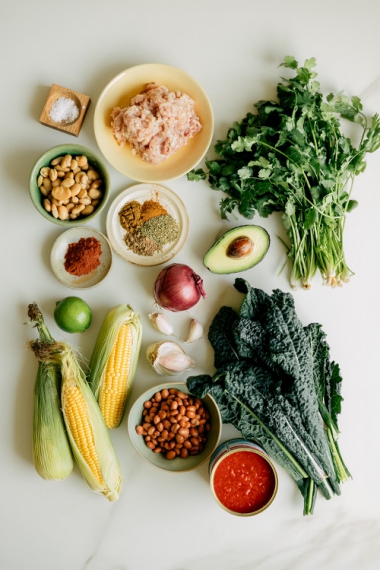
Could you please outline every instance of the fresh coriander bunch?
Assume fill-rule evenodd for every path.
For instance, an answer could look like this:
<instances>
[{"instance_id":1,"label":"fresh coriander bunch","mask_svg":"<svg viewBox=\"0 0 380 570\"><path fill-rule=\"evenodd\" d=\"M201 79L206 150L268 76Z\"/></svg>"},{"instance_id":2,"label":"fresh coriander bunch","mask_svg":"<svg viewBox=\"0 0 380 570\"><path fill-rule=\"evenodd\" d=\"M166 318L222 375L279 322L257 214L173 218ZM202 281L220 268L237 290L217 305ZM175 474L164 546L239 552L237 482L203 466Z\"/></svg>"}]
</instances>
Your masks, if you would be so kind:
<instances>
[{"instance_id":1,"label":"fresh coriander bunch","mask_svg":"<svg viewBox=\"0 0 380 570\"><path fill-rule=\"evenodd\" d=\"M262 100L255 104L258 113L248 113L241 122L235 122L228 131L226 140L218 141L214 148L220 159L206 161L207 173L201 168L188 173L188 180L207 179L212 189L223 191L227 196L221 200L220 207L222 220L236 208L240 214L251 220L256 213L265 218L275 211L283 212L282 219L291 245L284 244L292 265L290 281L294 289L299 281L305 289L310 288L312 279L319 269L325 283L334 287L347 282L353 273L346 264L343 240L346 215L359 204L350 197L355 176L364 171L366 153L376 151L380 145L380 119L378 113L367 121L360 99L355 96L350 98L341 93L328 95L325 99L320 91L320 84L316 81L315 58L308 59L301 68L293 56L286 56L281 66L295 70L295 77L283 80L277 86L278 101ZM357 124L362 131L357 149L350 139L341 132L340 119L346 119Z\"/></svg>"}]
</instances>

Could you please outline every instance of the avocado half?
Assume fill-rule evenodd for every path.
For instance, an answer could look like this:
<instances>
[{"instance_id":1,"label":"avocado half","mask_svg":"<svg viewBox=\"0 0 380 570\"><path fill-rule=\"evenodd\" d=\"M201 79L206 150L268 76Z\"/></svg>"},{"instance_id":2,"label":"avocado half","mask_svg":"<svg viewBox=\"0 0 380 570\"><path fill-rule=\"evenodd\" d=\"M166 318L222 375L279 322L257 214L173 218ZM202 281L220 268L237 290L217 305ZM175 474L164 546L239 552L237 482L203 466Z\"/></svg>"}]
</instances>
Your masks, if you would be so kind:
<instances>
[{"instance_id":1,"label":"avocado half","mask_svg":"<svg viewBox=\"0 0 380 570\"><path fill-rule=\"evenodd\" d=\"M228 231L208 250L203 259L203 263L207 269L216 274L225 274L241 272L249 269L259 263L264 257L269 249L270 241L270 237L266 230L260 226L254 225L245 225L234 228Z\"/></svg>"}]
</instances>

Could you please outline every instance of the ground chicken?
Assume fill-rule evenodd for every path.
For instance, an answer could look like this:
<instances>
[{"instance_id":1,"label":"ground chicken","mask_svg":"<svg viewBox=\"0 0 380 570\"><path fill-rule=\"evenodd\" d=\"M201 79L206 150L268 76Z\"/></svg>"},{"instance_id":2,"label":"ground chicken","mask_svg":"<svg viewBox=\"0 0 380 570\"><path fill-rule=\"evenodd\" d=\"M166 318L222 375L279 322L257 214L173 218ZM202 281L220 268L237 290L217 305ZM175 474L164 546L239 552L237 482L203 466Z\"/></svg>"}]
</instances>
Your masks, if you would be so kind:
<instances>
[{"instance_id":1,"label":"ground chicken","mask_svg":"<svg viewBox=\"0 0 380 570\"><path fill-rule=\"evenodd\" d=\"M131 146L133 154L138 154L142 159L151 164L158 164L170 156L201 130L202 126L194 110L194 100L186 94L181 92L171 92L164 86L159 86L155 83L149 83L142 92L131 99L130 105L124 108L116 107L111 114L111 122L113 133L118 143L122 146L128 141Z\"/></svg>"}]
</instances>

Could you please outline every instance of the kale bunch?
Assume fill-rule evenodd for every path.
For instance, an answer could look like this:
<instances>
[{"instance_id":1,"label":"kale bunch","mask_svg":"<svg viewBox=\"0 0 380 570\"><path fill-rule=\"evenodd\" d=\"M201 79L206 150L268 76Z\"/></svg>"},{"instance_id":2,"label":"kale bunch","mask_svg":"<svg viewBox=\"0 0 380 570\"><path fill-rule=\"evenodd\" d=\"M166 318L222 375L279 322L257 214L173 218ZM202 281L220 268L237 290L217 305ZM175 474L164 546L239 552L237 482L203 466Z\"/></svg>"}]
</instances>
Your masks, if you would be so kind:
<instances>
[{"instance_id":1,"label":"kale bunch","mask_svg":"<svg viewBox=\"0 0 380 570\"><path fill-rule=\"evenodd\" d=\"M246 439L256 441L267 453L293 477L304 498L304 515L312 514L318 488L328 500L335 494L340 495L340 484L351 477L341 457L337 442L339 432L337 419L341 409L342 398L340 394L342 380L338 364L331 362L326 336L319 324L313 323L304 328L297 316L292 295L276 290L270 295L253 287L241 277L235 280L235 288L246 295L238 314L231 307L222 307L214 318L210 327L208 337L215 353L214 364L217 371L213 377L206 375L192 376L187 379L188 389L201 399L208 393L216 400L224 423L232 423Z\"/></svg>"}]
</instances>

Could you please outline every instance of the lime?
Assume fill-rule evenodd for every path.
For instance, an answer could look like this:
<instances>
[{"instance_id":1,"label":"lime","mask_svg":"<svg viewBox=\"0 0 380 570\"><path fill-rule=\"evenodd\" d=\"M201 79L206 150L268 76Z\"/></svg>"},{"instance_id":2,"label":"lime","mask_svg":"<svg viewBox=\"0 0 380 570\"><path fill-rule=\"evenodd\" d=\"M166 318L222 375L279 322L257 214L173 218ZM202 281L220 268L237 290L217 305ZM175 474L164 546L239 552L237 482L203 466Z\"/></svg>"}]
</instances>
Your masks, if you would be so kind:
<instances>
[{"instance_id":1,"label":"lime","mask_svg":"<svg viewBox=\"0 0 380 570\"><path fill-rule=\"evenodd\" d=\"M74 296L70 296L56 303L56 306L54 312L54 318L58 327L59 327L66 332L71 333L80 333L85 331L90 326L92 317L92 312L90 307L83 299Z\"/></svg>"}]
</instances>

